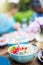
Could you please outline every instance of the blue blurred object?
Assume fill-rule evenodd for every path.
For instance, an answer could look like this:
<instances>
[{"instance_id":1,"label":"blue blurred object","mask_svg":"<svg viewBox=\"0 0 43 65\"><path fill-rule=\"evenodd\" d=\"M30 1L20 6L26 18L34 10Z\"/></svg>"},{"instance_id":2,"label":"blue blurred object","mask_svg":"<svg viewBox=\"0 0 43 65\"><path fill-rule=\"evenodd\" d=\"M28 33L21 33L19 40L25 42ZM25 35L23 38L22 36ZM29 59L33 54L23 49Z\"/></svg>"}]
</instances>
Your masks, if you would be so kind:
<instances>
[{"instance_id":1,"label":"blue blurred object","mask_svg":"<svg viewBox=\"0 0 43 65\"><path fill-rule=\"evenodd\" d=\"M10 44L8 43L9 48L11 46L16 45L18 44Z\"/></svg>"},{"instance_id":2,"label":"blue blurred object","mask_svg":"<svg viewBox=\"0 0 43 65\"><path fill-rule=\"evenodd\" d=\"M34 22L36 18L41 17L43 17L43 14L37 13L39 12L34 12L33 16L29 19L31 20L29 21Z\"/></svg>"},{"instance_id":3,"label":"blue blurred object","mask_svg":"<svg viewBox=\"0 0 43 65\"><path fill-rule=\"evenodd\" d=\"M39 0L32 0L31 5L32 6L41 6L41 4Z\"/></svg>"},{"instance_id":4,"label":"blue blurred object","mask_svg":"<svg viewBox=\"0 0 43 65\"><path fill-rule=\"evenodd\" d=\"M25 42L21 42L21 44L28 44L30 42L27 41Z\"/></svg>"},{"instance_id":5,"label":"blue blurred object","mask_svg":"<svg viewBox=\"0 0 43 65\"><path fill-rule=\"evenodd\" d=\"M19 45L15 43L16 44L9 44L8 42L8 45L9 47L15 45ZM19 44L28 44L30 42L22 42Z\"/></svg>"},{"instance_id":6,"label":"blue blurred object","mask_svg":"<svg viewBox=\"0 0 43 65\"><path fill-rule=\"evenodd\" d=\"M4 56L0 56L0 65L11 65L9 60L5 57Z\"/></svg>"},{"instance_id":7,"label":"blue blurred object","mask_svg":"<svg viewBox=\"0 0 43 65\"><path fill-rule=\"evenodd\" d=\"M15 29L13 27L16 22L14 18L11 16L11 20L9 20L8 16L6 14L2 13L0 13L0 35L2 35L6 33L9 33L15 31Z\"/></svg>"},{"instance_id":8,"label":"blue blurred object","mask_svg":"<svg viewBox=\"0 0 43 65\"><path fill-rule=\"evenodd\" d=\"M41 50L38 54L38 58L43 64L43 60L41 60L43 50Z\"/></svg>"},{"instance_id":9,"label":"blue blurred object","mask_svg":"<svg viewBox=\"0 0 43 65\"><path fill-rule=\"evenodd\" d=\"M22 40L21 44L28 44L29 42L29 40L25 38L21 38L20 40Z\"/></svg>"}]
</instances>

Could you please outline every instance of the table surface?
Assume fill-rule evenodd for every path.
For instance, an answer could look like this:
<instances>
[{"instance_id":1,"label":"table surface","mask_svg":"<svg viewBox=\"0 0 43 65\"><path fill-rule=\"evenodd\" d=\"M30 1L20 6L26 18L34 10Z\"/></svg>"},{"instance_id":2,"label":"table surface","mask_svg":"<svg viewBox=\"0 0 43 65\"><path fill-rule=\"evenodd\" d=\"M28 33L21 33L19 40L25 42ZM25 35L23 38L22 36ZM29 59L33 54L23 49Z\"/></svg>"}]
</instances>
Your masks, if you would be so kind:
<instances>
[{"instance_id":1,"label":"table surface","mask_svg":"<svg viewBox=\"0 0 43 65\"><path fill-rule=\"evenodd\" d=\"M25 64L21 64L16 62L12 59L10 57L8 53L7 54L8 46L6 46L2 49L0 49L0 56L4 56L8 58L9 58L10 62L11 60L11 65L23 65ZM37 53L35 57L31 62L29 62L24 65L43 65L42 63L38 61L37 57ZM35 44L37 45L38 49L39 52L39 49L43 47L43 43L39 43L34 40L35 41L30 42L30 44L36 43Z\"/></svg>"}]
</instances>

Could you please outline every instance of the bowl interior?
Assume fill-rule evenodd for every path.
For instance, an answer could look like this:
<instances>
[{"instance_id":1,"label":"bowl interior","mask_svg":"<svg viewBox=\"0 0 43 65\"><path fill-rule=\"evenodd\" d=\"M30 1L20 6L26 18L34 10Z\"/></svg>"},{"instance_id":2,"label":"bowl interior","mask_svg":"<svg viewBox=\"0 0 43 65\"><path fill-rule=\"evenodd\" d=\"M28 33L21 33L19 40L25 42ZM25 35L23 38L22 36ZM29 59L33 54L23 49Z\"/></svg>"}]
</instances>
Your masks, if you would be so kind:
<instances>
[{"instance_id":1,"label":"bowl interior","mask_svg":"<svg viewBox=\"0 0 43 65\"><path fill-rule=\"evenodd\" d=\"M23 44L21 45L27 47L28 45L33 48L34 51L32 53L28 54L26 54L26 55L30 55L36 53L37 51L37 50L36 46L34 46L30 44ZM16 47L18 47L18 45L14 45L14 46L9 47L8 51L9 53L14 55L21 56L20 54L14 54L10 52L12 50ZM25 56L25 55L21 55L24 56Z\"/></svg>"}]
</instances>

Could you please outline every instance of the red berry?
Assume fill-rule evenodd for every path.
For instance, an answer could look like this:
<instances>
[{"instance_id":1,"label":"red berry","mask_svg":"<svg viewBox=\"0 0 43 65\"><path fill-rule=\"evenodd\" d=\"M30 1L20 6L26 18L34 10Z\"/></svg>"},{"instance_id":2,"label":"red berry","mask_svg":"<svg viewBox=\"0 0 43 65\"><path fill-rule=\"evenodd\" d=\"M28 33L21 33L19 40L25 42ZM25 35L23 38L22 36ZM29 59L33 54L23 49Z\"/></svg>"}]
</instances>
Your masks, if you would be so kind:
<instances>
[{"instance_id":1,"label":"red berry","mask_svg":"<svg viewBox=\"0 0 43 65\"><path fill-rule=\"evenodd\" d=\"M13 53L14 54L16 54L18 52L14 50Z\"/></svg>"},{"instance_id":2,"label":"red berry","mask_svg":"<svg viewBox=\"0 0 43 65\"><path fill-rule=\"evenodd\" d=\"M23 50L26 48L22 47L22 51Z\"/></svg>"},{"instance_id":3,"label":"red berry","mask_svg":"<svg viewBox=\"0 0 43 65\"><path fill-rule=\"evenodd\" d=\"M25 51L27 48L28 47L25 47Z\"/></svg>"},{"instance_id":4,"label":"red berry","mask_svg":"<svg viewBox=\"0 0 43 65\"><path fill-rule=\"evenodd\" d=\"M19 52L19 48L17 48L13 50L13 53L16 54Z\"/></svg>"},{"instance_id":5,"label":"red berry","mask_svg":"<svg viewBox=\"0 0 43 65\"><path fill-rule=\"evenodd\" d=\"M18 47L14 50L19 50L19 47Z\"/></svg>"}]
</instances>

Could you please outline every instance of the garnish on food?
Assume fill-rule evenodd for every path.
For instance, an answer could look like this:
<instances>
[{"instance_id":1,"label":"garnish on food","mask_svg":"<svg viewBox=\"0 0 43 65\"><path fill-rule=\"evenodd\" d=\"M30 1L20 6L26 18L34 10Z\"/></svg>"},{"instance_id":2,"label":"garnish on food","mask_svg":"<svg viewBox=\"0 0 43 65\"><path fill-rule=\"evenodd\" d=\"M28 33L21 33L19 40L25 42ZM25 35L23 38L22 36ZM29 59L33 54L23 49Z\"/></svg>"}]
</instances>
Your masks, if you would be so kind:
<instances>
[{"instance_id":1,"label":"garnish on food","mask_svg":"<svg viewBox=\"0 0 43 65\"><path fill-rule=\"evenodd\" d=\"M17 47L13 47L10 52L14 54L22 54L20 55L24 54L22 55L26 54L24 55L29 54L30 54L34 52L34 49L29 46L25 47L25 46L18 47L20 46L15 46Z\"/></svg>"}]
</instances>

